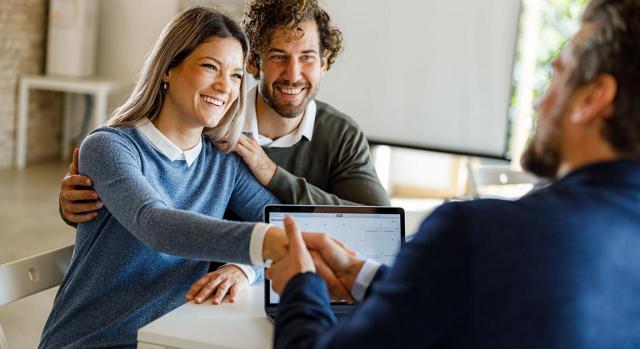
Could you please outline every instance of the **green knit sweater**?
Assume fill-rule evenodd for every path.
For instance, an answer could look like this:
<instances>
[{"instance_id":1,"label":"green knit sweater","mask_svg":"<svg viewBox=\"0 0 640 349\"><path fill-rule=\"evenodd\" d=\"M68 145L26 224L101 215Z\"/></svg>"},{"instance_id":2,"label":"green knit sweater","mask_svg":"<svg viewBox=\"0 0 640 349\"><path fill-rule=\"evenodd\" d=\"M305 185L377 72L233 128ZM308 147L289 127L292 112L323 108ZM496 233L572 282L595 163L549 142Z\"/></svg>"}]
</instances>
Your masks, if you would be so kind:
<instances>
[{"instance_id":1,"label":"green knit sweater","mask_svg":"<svg viewBox=\"0 0 640 349\"><path fill-rule=\"evenodd\" d=\"M349 205L361 204L366 205L389 206L388 196L379 181L370 157L369 146L364 134L352 119L327 104L316 100L317 109L312 141L303 138L293 146L284 148L263 148L268 156L278 165L278 169L267 187L283 202L301 204Z\"/></svg>"}]
</instances>

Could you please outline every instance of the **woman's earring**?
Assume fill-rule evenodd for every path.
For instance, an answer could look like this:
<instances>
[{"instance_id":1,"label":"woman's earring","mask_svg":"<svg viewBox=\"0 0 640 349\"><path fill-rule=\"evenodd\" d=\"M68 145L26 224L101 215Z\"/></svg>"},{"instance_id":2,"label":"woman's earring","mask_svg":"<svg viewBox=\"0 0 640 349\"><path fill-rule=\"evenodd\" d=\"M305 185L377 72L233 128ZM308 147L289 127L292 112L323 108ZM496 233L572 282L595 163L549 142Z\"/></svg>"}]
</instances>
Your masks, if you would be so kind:
<instances>
[{"instance_id":1,"label":"woman's earring","mask_svg":"<svg viewBox=\"0 0 640 349\"><path fill-rule=\"evenodd\" d=\"M168 82L164 81L163 82L161 86L161 90L162 88L163 92L166 92L168 89Z\"/></svg>"}]
</instances>

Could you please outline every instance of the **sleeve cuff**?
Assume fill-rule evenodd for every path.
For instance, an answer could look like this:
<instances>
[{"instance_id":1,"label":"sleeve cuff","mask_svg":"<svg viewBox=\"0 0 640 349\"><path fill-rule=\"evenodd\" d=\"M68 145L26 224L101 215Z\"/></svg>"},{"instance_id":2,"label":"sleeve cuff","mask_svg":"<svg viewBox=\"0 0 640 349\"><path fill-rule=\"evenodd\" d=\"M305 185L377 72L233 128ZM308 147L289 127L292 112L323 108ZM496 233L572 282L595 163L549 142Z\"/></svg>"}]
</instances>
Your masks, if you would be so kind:
<instances>
[{"instance_id":1,"label":"sleeve cuff","mask_svg":"<svg viewBox=\"0 0 640 349\"><path fill-rule=\"evenodd\" d=\"M352 287L351 294L354 300L359 303L363 300L367 290L374 278L381 265L382 264L370 259L367 259L360 270L356 278Z\"/></svg>"},{"instance_id":2,"label":"sleeve cuff","mask_svg":"<svg viewBox=\"0 0 640 349\"><path fill-rule=\"evenodd\" d=\"M297 182L298 178L283 168L278 166L276 171L266 187L280 199L284 203L309 204L298 196L302 194L298 194L305 188L300 188L300 184Z\"/></svg>"},{"instance_id":3,"label":"sleeve cuff","mask_svg":"<svg viewBox=\"0 0 640 349\"><path fill-rule=\"evenodd\" d=\"M231 265L235 266L241 269L242 272L244 273L248 280L248 284L251 285L256 279L256 274L254 270L250 267L246 265L233 263L229 263L221 266L218 269Z\"/></svg>"},{"instance_id":4,"label":"sleeve cuff","mask_svg":"<svg viewBox=\"0 0 640 349\"><path fill-rule=\"evenodd\" d=\"M267 231L271 226L270 224L262 223L256 223L253 229L251 236L249 249L251 262L254 266L265 267L264 260L262 254L264 239Z\"/></svg>"}]
</instances>

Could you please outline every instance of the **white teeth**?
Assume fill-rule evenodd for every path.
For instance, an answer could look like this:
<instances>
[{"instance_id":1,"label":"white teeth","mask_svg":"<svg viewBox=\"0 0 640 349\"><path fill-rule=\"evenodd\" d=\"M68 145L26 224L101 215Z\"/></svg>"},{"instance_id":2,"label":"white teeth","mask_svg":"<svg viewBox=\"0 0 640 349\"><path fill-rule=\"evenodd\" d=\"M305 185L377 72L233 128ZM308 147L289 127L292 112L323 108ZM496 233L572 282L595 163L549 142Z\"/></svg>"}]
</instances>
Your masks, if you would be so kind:
<instances>
[{"instance_id":1,"label":"white teeth","mask_svg":"<svg viewBox=\"0 0 640 349\"><path fill-rule=\"evenodd\" d=\"M291 95L295 95L301 93L302 89L302 88L295 89L287 88L279 88L282 93Z\"/></svg>"},{"instance_id":2,"label":"white teeth","mask_svg":"<svg viewBox=\"0 0 640 349\"><path fill-rule=\"evenodd\" d=\"M223 101L207 96L202 96L203 100L207 102L215 105L219 107L221 107L224 103Z\"/></svg>"}]
</instances>

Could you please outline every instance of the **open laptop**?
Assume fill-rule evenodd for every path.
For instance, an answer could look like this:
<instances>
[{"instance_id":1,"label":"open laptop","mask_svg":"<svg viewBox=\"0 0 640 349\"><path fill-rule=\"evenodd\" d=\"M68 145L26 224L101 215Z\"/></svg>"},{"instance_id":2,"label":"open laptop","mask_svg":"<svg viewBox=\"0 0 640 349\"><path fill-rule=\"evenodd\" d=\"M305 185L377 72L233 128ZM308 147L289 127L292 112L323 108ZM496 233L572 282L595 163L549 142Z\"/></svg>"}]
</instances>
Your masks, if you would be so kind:
<instances>
[{"instance_id":1,"label":"open laptop","mask_svg":"<svg viewBox=\"0 0 640 349\"><path fill-rule=\"evenodd\" d=\"M324 232L341 241L357 252L359 257L364 259L369 258L390 266L394 262L395 258L405 241L405 214L403 208L391 207L352 206L275 205L265 206L264 221L275 226L283 227L283 220L285 215L290 215L295 219L300 230L310 232ZM265 312L271 321L275 321L279 299L279 295L272 290L270 281L265 278ZM342 317L352 311L354 305L346 303L332 303L331 308L337 317Z\"/></svg>"}]
</instances>

